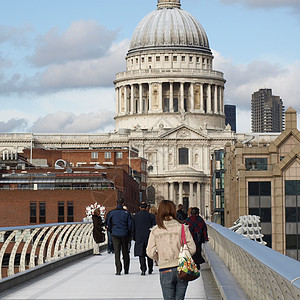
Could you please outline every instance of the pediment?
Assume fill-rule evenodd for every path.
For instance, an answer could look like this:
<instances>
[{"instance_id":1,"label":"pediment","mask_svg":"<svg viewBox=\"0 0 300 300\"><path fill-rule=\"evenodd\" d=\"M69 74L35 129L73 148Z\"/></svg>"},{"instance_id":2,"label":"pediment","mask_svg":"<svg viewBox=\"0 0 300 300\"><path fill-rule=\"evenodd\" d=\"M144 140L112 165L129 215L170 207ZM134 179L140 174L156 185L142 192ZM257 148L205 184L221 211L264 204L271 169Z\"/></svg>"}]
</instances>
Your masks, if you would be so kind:
<instances>
[{"instance_id":1,"label":"pediment","mask_svg":"<svg viewBox=\"0 0 300 300\"><path fill-rule=\"evenodd\" d=\"M159 136L162 140L162 138L167 139L208 139L207 135L200 131L201 130L196 130L191 128L186 125L182 125L180 126L175 128L163 133L163 134Z\"/></svg>"}]
</instances>

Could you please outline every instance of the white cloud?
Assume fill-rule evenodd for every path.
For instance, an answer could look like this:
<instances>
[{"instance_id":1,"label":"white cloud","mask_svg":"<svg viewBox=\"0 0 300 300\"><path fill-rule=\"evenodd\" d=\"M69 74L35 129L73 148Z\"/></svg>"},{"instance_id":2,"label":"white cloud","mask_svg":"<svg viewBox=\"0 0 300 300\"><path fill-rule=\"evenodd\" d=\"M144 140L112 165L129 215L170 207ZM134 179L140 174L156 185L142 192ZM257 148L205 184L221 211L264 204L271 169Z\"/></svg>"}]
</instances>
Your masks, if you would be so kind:
<instances>
[{"instance_id":1,"label":"white cloud","mask_svg":"<svg viewBox=\"0 0 300 300\"><path fill-rule=\"evenodd\" d=\"M59 111L59 112L47 115L38 119L33 125L31 129L32 132L43 133L83 133L102 132L109 129L111 130L114 125L114 119L113 121L114 114L113 112L103 111L98 111L94 113L84 113L77 115L70 112L65 112Z\"/></svg>"},{"instance_id":2,"label":"white cloud","mask_svg":"<svg viewBox=\"0 0 300 300\"><path fill-rule=\"evenodd\" d=\"M225 87L225 103L237 105L237 109L240 110L238 120L237 129L249 127L249 130L244 131L250 131L249 122L251 106L251 95L256 91L262 88L269 88L273 90L273 95L280 96L286 108L292 106L300 115L300 103L299 99L300 91L300 86L297 79L300 78L300 60L296 61L292 64L284 67L278 64L273 64L263 61L254 61L247 64L235 64L229 59L224 58L216 51L214 51L215 61L215 65L214 69L222 71L226 80L227 80Z\"/></svg>"},{"instance_id":3,"label":"white cloud","mask_svg":"<svg viewBox=\"0 0 300 300\"><path fill-rule=\"evenodd\" d=\"M52 64L58 64L76 60L85 60L98 58L103 56L110 48L117 35L117 31L111 31L100 25L94 20L80 20L72 23L65 33L61 34L59 33L57 28L53 28L43 36L38 38L38 46L35 48L35 53L28 59L37 66L44 66Z\"/></svg>"},{"instance_id":4,"label":"white cloud","mask_svg":"<svg viewBox=\"0 0 300 300\"><path fill-rule=\"evenodd\" d=\"M291 12L295 14L300 14L300 4L299 0L221 0L219 1L225 4L231 4L240 3L245 5L251 8L271 8L269 9L276 8L285 8L290 9Z\"/></svg>"},{"instance_id":5,"label":"white cloud","mask_svg":"<svg viewBox=\"0 0 300 300\"><path fill-rule=\"evenodd\" d=\"M7 43L11 43L15 45L24 45L22 46L28 45L26 37L25 37L27 33L33 31L33 27L30 25L25 25L20 27L6 26L0 24L0 44Z\"/></svg>"},{"instance_id":6,"label":"white cloud","mask_svg":"<svg viewBox=\"0 0 300 300\"><path fill-rule=\"evenodd\" d=\"M45 72L39 74L39 87L40 91L45 91L61 89L89 87L112 86L115 78L115 74L120 71L125 70L125 65L124 56L125 56L129 41L125 40L117 44L113 44L108 51L107 55L98 59L89 60L73 61L62 64L53 65L48 67Z\"/></svg>"},{"instance_id":7,"label":"white cloud","mask_svg":"<svg viewBox=\"0 0 300 300\"><path fill-rule=\"evenodd\" d=\"M28 123L26 119L11 119L6 122L0 122L0 132L6 132L4 133L11 132L17 132L24 131L24 129L26 129Z\"/></svg>"}]
</instances>

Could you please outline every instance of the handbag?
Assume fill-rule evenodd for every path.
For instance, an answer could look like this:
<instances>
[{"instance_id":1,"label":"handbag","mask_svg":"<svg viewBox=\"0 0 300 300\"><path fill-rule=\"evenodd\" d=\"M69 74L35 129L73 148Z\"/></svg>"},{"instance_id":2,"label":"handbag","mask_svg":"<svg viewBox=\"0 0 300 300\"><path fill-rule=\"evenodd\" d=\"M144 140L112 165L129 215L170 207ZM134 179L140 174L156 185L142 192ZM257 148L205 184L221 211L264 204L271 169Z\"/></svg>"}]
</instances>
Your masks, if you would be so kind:
<instances>
[{"instance_id":1,"label":"handbag","mask_svg":"<svg viewBox=\"0 0 300 300\"><path fill-rule=\"evenodd\" d=\"M192 258L187 246L186 241L185 233L184 229L184 225L182 223L181 236L181 245L178 262L178 278L180 278L186 281L192 281L196 279L200 276L200 273L195 263Z\"/></svg>"}]
</instances>

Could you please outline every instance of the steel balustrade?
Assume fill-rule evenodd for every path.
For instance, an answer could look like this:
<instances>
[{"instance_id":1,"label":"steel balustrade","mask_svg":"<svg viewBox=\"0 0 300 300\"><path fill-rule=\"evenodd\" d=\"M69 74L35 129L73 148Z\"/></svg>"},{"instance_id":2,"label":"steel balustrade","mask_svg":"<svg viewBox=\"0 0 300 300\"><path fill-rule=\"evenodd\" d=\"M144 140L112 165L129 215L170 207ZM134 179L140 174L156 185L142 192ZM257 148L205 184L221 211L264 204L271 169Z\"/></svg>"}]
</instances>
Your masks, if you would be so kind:
<instances>
[{"instance_id":1,"label":"steel balustrade","mask_svg":"<svg viewBox=\"0 0 300 300\"><path fill-rule=\"evenodd\" d=\"M278 252L234 232L218 224L207 222L208 226L209 239L209 243L216 253L221 259L244 290L250 299L270 300L279 299L290 300L300 299L300 262L284 255Z\"/></svg>"},{"instance_id":2,"label":"steel balustrade","mask_svg":"<svg viewBox=\"0 0 300 300\"><path fill-rule=\"evenodd\" d=\"M88 250L93 248L93 242L94 242L92 233L93 229L93 224L90 222L74 222L70 223L63 223L13 227L4 227L0 228L0 261L1 271L3 268L3 262L5 254L9 254L9 259L7 269L7 277L14 275L18 267L18 272L22 272L26 270L42 264L51 262L55 260ZM16 262L17 254L20 254L20 263ZM0 280L2 277L2 272L0 272ZM25 259L29 256L29 261Z\"/></svg>"}]
</instances>

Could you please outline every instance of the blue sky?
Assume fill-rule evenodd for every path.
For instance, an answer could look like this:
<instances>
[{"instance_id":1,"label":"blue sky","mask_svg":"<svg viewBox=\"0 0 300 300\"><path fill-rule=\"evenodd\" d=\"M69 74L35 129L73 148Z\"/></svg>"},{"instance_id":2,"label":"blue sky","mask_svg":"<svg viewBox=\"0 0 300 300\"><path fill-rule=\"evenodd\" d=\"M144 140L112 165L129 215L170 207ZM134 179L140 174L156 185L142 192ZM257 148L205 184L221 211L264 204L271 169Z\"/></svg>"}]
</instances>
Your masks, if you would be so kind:
<instances>
[{"instance_id":1,"label":"blue sky","mask_svg":"<svg viewBox=\"0 0 300 300\"><path fill-rule=\"evenodd\" d=\"M156 9L157 0L116 0L112 1L96 0L0 0L0 132L88 133L96 133L112 131L114 127L115 102L113 81L116 73L125 70L125 57L131 36L137 25L146 14ZM272 88L273 94L282 97L286 108L293 106L300 114L300 0L181 0L182 9L186 10L199 20L206 32L214 55L214 69L223 72L226 80L225 103L238 105L237 132L250 132L250 106L251 94L261 88Z\"/></svg>"}]
</instances>

